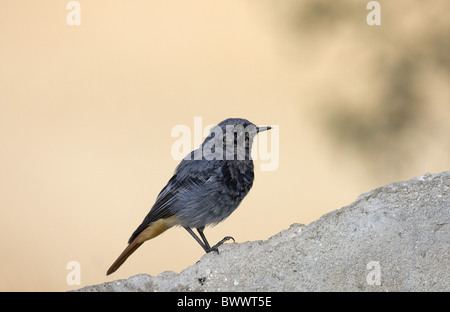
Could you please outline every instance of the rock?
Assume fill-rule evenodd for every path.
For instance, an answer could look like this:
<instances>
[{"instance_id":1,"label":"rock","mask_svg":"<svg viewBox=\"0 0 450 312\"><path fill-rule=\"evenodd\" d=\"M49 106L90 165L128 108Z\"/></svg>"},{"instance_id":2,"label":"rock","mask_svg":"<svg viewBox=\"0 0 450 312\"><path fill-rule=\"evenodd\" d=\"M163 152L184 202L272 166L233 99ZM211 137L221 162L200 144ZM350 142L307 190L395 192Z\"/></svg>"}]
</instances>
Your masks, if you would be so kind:
<instances>
[{"instance_id":1,"label":"rock","mask_svg":"<svg viewBox=\"0 0 450 312\"><path fill-rule=\"evenodd\" d=\"M426 174L408 181L391 184L361 195L354 203L329 213L308 225L294 224L267 240L241 243L226 243L220 249L220 254L212 253L206 254L197 262L180 273L164 272L157 276L142 274L125 279L82 288L78 291L450 291L450 171L437 174Z\"/></svg>"}]
</instances>

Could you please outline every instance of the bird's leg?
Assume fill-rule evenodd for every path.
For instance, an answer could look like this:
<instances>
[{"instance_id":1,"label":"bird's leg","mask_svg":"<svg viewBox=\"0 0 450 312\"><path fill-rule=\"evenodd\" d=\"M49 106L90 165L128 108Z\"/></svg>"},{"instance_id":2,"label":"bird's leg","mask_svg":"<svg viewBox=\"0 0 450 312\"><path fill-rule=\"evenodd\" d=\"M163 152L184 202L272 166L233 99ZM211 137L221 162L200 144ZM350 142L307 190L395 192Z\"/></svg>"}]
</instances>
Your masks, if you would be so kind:
<instances>
[{"instance_id":1,"label":"bird's leg","mask_svg":"<svg viewBox=\"0 0 450 312\"><path fill-rule=\"evenodd\" d=\"M190 227L184 227L192 236L200 245L207 253L209 252L211 248L210 248L209 244L207 245L194 233Z\"/></svg>"},{"instance_id":2,"label":"bird's leg","mask_svg":"<svg viewBox=\"0 0 450 312\"><path fill-rule=\"evenodd\" d=\"M212 252L210 251L215 251L219 254L218 247L221 245L225 242L231 239L235 241L233 237L229 236L224 237L224 238L211 248L203 232L204 228L204 227L197 228L197 230L201 237L201 239L194 233L190 227L184 227L191 235L200 245L205 251L207 253Z\"/></svg>"},{"instance_id":3,"label":"bird's leg","mask_svg":"<svg viewBox=\"0 0 450 312\"><path fill-rule=\"evenodd\" d=\"M205 227L199 227L201 228L197 228L197 230L206 246L207 246L208 250L205 249L206 252L217 251L215 252L219 253L218 248L221 245L225 242L231 239L233 240L233 242L235 241L233 237L229 236L224 237L224 238L212 247L211 248L203 232L204 228Z\"/></svg>"},{"instance_id":4,"label":"bird's leg","mask_svg":"<svg viewBox=\"0 0 450 312\"><path fill-rule=\"evenodd\" d=\"M203 232L204 228L205 227L201 227L197 228L197 230L200 235L200 236L208 250L204 250L207 252L210 252L211 250L211 248L206 238L206 237Z\"/></svg>"}]
</instances>

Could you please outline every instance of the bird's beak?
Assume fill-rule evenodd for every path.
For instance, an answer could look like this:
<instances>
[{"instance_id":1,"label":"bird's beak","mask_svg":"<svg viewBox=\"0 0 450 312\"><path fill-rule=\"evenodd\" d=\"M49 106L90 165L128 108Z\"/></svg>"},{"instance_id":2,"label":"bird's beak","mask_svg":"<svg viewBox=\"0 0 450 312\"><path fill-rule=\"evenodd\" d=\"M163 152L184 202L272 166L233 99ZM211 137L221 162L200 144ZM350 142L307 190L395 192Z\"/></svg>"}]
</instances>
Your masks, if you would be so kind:
<instances>
[{"instance_id":1,"label":"bird's beak","mask_svg":"<svg viewBox=\"0 0 450 312\"><path fill-rule=\"evenodd\" d=\"M261 126L256 128L257 132L257 133L269 130L272 128L269 126Z\"/></svg>"}]
</instances>

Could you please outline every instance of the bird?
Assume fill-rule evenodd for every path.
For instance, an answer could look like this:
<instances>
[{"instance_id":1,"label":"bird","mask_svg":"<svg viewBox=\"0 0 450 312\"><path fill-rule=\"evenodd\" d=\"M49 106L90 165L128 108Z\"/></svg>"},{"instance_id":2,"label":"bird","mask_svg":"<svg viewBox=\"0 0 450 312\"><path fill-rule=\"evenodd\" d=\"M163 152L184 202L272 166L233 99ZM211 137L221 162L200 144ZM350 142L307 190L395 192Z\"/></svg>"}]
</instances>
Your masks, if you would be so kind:
<instances>
[{"instance_id":1,"label":"bird","mask_svg":"<svg viewBox=\"0 0 450 312\"><path fill-rule=\"evenodd\" d=\"M181 226L196 240L206 253L214 251L218 253L218 247L228 240L235 240L230 236L226 236L216 244L211 247L207 240L204 231L206 226L218 224L229 216L240 204L252 187L254 179L254 165L251 156L251 151L254 139L258 133L271 129L270 126L256 126L251 122L242 118L228 118L211 128L210 132L201 145L186 156L176 168L173 175L158 195L154 204L142 222L132 234L128 241L128 245L107 271L106 275L110 275L118 269L127 259L136 250L146 241L154 238L170 228L176 226ZM192 228L195 228L200 236L196 235Z\"/></svg>"}]
</instances>

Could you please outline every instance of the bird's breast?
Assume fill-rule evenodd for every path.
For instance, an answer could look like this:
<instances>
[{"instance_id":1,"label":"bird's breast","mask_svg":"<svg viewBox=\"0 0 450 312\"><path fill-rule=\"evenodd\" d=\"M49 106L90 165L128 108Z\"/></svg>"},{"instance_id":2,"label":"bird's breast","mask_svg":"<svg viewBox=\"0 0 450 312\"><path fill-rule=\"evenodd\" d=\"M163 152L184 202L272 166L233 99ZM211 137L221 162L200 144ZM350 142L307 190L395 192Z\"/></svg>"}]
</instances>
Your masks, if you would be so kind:
<instances>
[{"instance_id":1,"label":"bird's breast","mask_svg":"<svg viewBox=\"0 0 450 312\"><path fill-rule=\"evenodd\" d=\"M253 162L250 160L234 160L230 161L223 161L225 162L222 167L223 181L224 186L237 197L244 197L248 193L251 188L253 184L254 177Z\"/></svg>"}]
</instances>

